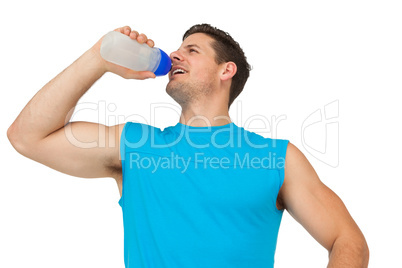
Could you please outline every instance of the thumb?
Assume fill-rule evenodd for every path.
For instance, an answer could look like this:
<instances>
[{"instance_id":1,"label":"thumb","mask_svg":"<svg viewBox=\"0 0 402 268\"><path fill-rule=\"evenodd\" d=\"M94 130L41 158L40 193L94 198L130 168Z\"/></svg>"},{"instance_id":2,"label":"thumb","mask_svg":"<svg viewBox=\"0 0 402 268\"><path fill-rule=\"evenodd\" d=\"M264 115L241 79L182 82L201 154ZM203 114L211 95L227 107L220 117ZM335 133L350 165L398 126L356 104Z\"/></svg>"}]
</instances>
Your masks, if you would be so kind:
<instances>
[{"instance_id":1,"label":"thumb","mask_svg":"<svg viewBox=\"0 0 402 268\"><path fill-rule=\"evenodd\" d=\"M121 75L123 77L127 79L132 79L143 80L151 78L155 78L156 76L153 72L147 71L135 71L130 69L126 69L127 71L125 74Z\"/></svg>"},{"instance_id":2,"label":"thumb","mask_svg":"<svg viewBox=\"0 0 402 268\"><path fill-rule=\"evenodd\" d=\"M145 79L152 78L156 78L156 76L153 72L149 71L141 71L143 72L139 72L141 76Z\"/></svg>"}]
</instances>

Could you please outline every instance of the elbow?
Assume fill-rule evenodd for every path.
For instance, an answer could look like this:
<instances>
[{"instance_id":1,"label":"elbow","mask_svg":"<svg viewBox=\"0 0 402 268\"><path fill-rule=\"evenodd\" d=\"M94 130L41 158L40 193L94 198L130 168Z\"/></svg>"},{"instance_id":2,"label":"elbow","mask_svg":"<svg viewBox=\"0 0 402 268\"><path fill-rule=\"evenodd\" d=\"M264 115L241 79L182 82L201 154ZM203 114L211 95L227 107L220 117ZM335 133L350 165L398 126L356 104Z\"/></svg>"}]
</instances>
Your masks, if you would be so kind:
<instances>
[{"instance_id":1,"label":"elbow","mask_svg":"<svg viewBox=\"0 0 402 268\"><path fill-rule=\"evenodd\" d=\"M21 135L17 128L17 127L14 122L8 129L7 132L7 136L11 144L17 152L24 155L24 153L26 150L26 146L25 146Z\"/></svg>"},{"instance_id":2,"label":"elbow","mask_svg":"<svg viewBox=\"0 0 402 268\"><path fill-rule=\"evenodd\" d=\"M357 255L358 256L361 258L363 265L363 267L368 267L369 260L369 256L370 254L368 244L363 234L360 232L359 236L356 239L354 245L355 243L355 247Z\"/></svg>"},{"instance_id":3,"label":"elbow","mask_svg":"<svg viewBox=\"0 0 402 268\"><path fill-rule=\"evenodd\" d=\"M334 265L330 265L327 267L340 267L340 264L350 264L350 267L356 267L367 268L369 261L369 247L363 235L355 237L352 235L336 239L332 247L329 251L330 263L337 264L338 266Z\"/></svg>"},{"instance_id":4,"label":"elbow","mask_svg":"<svg viewBox=\"0 0 402 268\"><path fill-rule=\"evenodd\" d=\"M361 265L361 267L367 268L369 263L369 248L366 241L363 238L363 240L356 244L354 248L354 250L352 249L355 253L355 257L358 259L360 259Z\"/></svg>"},{"instance_id":5,"label":"elbow","mask_svg":"<svg viewBox=\"0 0 402 268\"><path fill-rule=\"evenodd\" d=\"M15 146L13 145L17 143L16 132L15 126L14 123L8 128L7 133L7 137L10 142L13 146L14 148Z\"/></svg>"},{"instance_id":6,"label":"elbow","mask_svg":"<svg viewBox=\"0 0 402 268\"><path fill-rule=\"evenodd\" d=\"M364 240L363 244L362 245L361 253L362 257L365 267L368 267L369 260L370 254L368 245L366 241Z\"/></svg>"}]
</instances>

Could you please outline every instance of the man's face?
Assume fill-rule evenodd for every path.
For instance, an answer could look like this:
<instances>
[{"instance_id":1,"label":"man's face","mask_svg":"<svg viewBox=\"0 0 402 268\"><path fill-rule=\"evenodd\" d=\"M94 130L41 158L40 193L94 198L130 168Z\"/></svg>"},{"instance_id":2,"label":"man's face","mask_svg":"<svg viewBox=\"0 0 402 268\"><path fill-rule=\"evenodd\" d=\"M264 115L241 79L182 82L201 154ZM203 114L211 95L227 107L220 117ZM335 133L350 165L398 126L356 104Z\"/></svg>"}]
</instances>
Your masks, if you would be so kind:
<instances>
[{"instance_id":1,"label":"man's face","mask_svg":"<svg viewBox=\"0 0 402 268\"><path fill-rule=\"evenodd\" d=\"M172 69L169 74L169 82L166 88L167 93L176 101L183 106L211 93L215 88L219 86L219 66L215 60L215 52L211 45L214 40L206 34L201 33L197 33L191 35L185 39L179 49L170 55L173 64Z\"/></svg>"}]
</instances>

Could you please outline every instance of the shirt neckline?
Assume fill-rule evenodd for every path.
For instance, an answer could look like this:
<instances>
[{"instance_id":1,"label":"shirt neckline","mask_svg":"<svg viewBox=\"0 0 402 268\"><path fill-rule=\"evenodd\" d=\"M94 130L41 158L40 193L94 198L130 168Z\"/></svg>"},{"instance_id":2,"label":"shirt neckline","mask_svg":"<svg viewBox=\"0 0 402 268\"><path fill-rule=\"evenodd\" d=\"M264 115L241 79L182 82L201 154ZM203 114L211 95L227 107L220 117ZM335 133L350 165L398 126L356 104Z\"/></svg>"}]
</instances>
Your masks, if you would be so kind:
<instances>
[{"instance_id":1,"label":"shirt neckline","mask_svg":"<svg viewBox=\"0 0 402 268\"><path fill-rule=\"evenodd\" d=\"M207 126L201 127L186 125L179 122L174 126L171 128L176 132L180 134L186 133L186 135L208 136L212 135L217 132L222 133L229 133L236 130L237 126L232 122L224 125L214 126Z\"/></svg>"}]
</instances>

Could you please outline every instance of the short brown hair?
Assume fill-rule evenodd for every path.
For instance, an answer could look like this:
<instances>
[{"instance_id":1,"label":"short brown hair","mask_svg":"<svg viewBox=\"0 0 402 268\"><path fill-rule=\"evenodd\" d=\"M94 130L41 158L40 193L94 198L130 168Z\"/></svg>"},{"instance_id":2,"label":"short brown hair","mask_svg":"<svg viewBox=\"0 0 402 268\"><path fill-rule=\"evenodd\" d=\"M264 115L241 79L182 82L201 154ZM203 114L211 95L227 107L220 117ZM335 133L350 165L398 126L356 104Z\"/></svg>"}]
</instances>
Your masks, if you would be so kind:
<instances>
[{"instance_id":1,"label":"short brown hair","mask_svg":"<svg viewBox=\"0 0 402 268\"><path fill-rule=\"evenodd\" d=\"M233 76L230 91L228 107L229 107L242 91L247 80L248 79L251 68L247 61L247 59L241 47L228 33L221 30L208 24L198 24L193 26L188 30L187 30L183 36L183 41L189 36L196 33L203 33L209 36L216 41L211 45L215 51L216 57L215 59L218 64L231 61L235 63L237 67L237 73Z\"/></svg>"}]
</instances>

